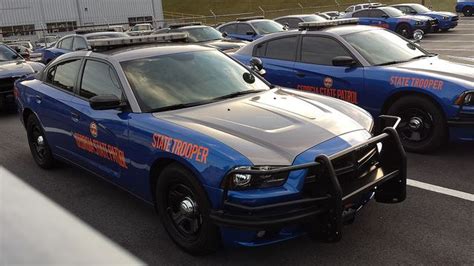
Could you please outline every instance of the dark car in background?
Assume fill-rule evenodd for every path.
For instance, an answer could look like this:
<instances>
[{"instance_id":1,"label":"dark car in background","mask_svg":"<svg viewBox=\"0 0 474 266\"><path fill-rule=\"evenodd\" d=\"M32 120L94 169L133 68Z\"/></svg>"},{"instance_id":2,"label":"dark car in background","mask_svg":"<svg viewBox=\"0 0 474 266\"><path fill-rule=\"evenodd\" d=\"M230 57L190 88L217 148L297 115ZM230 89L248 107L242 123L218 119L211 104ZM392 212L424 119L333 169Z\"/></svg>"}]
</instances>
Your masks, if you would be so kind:
<instances>
[{"instance_id":1,"label":"dark car in background","mask_svg":"<svg viewBox=\"0 0 474 266\"><path fill-rule=\"evenodd\" d=\"M14 83L17 79L36 73L40 71L44 68L44 65L40 63L32 62L25 61L23 57L16 52L15 50L8 46L0 43L0 109L4 108L8 102L13 102L14 90Z\"/></svg>"},{"instance_id":2,"label":"dark car in background","mask_svg":"<svg viewBox=\"0 0 474 266\"><path fill-rule=\"evenodd\" d=\"M434 19L437 19L438 23L438 28L442 31L447 31L454 28L458 25L459 16L457 14L450 12L446 12L434 11L420 4L414 3L409 3L405 4L401 4L393 5L391 6L401 11L406 14L411 15L421 15L430 17Z\"/></svg>"},{"instance_id":3,"label":"dark car in background","mask_svg":"<svg viewBox=\"0 0 474 266\"><path fill-rule=\"evenodd\" d=\"M229 37L233 39L252 41L262 37L268 34L285 31L286 30L284 26L272 20L266 19L263 17L246 17L242 18L239 18L235 21L229 22L221 25L217 27L217 30Z\"/></svg>"},{"instance_id":4,"label":"dark car in background","mask_svg":"<svg viewBox=\"0 0 474 266\"><path fill-rule=\"evenodd\" d=\"M473 15L474 11L474 1L464 0L458 0L456 5L455 8L456 12L459 13L463 13L465 17L469 17Z\"/></svg>"},{"instance_id":5,"label":"dark car in background","mask_svg":"<svg viewBox=\"0 0 474 266\"><path fill-rule=\"evenodd\" d=\"M223 37L226 36L214 28L209 26L203 25L199 22L193 22L191 23L186 23L172 24L168 26L168 28L161 29L154 32L155 34L170 33L181 32L187 34L187 42L192 43L199 44L210 47L215 48L221 51L230 51L238 49L244 46L249 43L247 41L239 40L234 40L229 38Z\"/></svg>"},{"instance_id":6,"label":"dark car in background","mask_svg":"<svg viewBox=\"0 0 474 266\"><path fill-rule=\"evenodd\" d=\"M319 15L311 14L304 14L302 15L292 15L284 16L277 18L273 19L277 22L285 26L289 29L298 29L298 27L299 23L304 22L317 22L326 21L327 19Z\"/></svg>"}]
</instances>

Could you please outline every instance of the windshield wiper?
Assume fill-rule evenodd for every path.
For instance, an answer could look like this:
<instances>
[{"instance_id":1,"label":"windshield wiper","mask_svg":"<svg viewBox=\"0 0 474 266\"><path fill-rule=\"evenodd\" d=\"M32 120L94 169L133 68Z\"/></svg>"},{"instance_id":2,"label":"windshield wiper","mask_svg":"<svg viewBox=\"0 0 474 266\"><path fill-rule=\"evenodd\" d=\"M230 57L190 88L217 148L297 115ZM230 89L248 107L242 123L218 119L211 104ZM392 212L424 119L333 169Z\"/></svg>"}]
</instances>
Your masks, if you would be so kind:
<instances>
[{"instance_id":1,"label":"windshield wiper","mask_svg":"<svg viewBox=\"0 0 474 266\"><path fill-rule=\"evenodd\" d=\"M410 61L414 60L428 57L433 57L437 55L433 54L425 54L423 55L417 56L410 59Z\"/></svg>"},{"instance_id":2,"label":"windshield wiper","mask_svg":"<svg viewBox=\"0 0 474 266\"><path fill-rule=\"evenodd\" d=\"M376 66L383 66L396 64L408 62L406 60L404 61L391 61L379 64L374 65Z\"/></svg>"},{"instance_id":3,"label":"windshield wiper","mask_svg":"<svg viewBox=\"0 0 474 266\"><path fill-rule=\"evenodd\" d=\"M212 99L215 101L226 99L235 98L244 95L256 93L264 91L267 91L263 89L259 90L249 90L241 91L237 92L222 96Z\"/></svg>"},{"instance_id":4,"label":"windshield wiper","mask_svg":"<svg viewBox=\"0 0 474 266\"><path fill-rule=\"evenodd\" d=\"M161 112L165 111L176 110L190 107L202 105L212 102L212 100L204 100L206 101L202 101L191 103L179 104L162 107L153 109L152 108L149 112L153 113L156 112Z\"/></svg>"}]
</instances>

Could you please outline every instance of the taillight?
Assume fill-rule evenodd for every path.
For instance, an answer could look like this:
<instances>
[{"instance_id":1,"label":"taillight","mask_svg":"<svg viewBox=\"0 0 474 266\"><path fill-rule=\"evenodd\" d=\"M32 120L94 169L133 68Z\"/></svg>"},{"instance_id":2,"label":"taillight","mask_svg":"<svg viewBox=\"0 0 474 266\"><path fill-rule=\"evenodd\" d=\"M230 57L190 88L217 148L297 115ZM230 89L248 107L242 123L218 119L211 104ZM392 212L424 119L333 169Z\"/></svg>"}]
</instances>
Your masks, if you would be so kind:
<instances>
[{"instance_id":1,"label":"taillight","mask_svg":"<svg viewBox=\"0 0 474 266\"><path fill-rule=\"evenodd\" d=\"M15 86L14 85L13 93L15 98L18 99L19 97L19 91L17 87Z\"/></svg>"}]
</instances>

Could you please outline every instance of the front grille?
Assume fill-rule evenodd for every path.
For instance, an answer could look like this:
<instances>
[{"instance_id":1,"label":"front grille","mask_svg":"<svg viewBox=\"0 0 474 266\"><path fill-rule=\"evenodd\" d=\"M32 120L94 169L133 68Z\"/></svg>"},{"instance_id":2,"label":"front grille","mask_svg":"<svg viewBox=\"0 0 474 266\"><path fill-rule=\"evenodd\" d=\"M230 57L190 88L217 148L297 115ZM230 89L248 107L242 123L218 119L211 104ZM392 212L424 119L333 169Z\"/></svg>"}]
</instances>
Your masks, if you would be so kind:
<instances>
[{"instance_id":1,"label":"front grille","mask_svg":"<svg viewBox=\"0 0 474 266\"><path fill-rule=\"evenodd\" d=\"M434 20L430 20L430 24L431 26L435 26L438 25L438 20L436 19L432 19Z\"/></svg>"},{"instance_id":2,"label":"front grille","mask_svg":"<svg viewBox=\"0 0 474 266\"><path fill-rule=\"evenodd\" d=\"M458 21L459 20L459 16L454 16L453 18L452 16L452 21Z\"/></svg>"},{"instance_id":3,"label":"front grille","mask_svg":"<svg viewBox=\"0 0 474 266\"><path fill-rule=\"evenodd\" d=\"M13 78L9 77L11 78L6 78L0 79L0 94L4 93L8 93L13 91L14 83L17 78Z\"/></svg>"}]
</instances>

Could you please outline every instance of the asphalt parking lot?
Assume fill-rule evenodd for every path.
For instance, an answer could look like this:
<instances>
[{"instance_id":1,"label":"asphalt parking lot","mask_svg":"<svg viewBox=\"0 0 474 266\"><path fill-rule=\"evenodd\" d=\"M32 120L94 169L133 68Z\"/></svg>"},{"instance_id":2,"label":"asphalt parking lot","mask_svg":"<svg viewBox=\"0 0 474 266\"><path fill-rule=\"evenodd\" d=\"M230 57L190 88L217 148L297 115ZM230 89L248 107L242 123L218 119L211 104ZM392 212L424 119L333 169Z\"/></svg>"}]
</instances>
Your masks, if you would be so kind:
<instances>
[{"instance_id":1,"label":"asphalt parking lot","mask_svg":"<svg viewBox=\"0 0 474 266\"><path fill-rule=\"evenodd\" d=\"M410 186L407 200L401 204L387 205L371 202L353 224L344 228L342 241L335 244L323 244L302 238L279 244L261 248L224 249L213 255L204 257L193 257L183 252L174 245L160 224L153 208L123 191L94 176L72 167L64 166L52 171L45 171L38 168L30 155L25 132L15 111L0 113L0 164L15 175L124 248L143 261L151 265L185 264L189 265L200 264L332 264L474 264L474 205L472 201ZM451 144L436 153L428 155L409 154L409 179L474 195L474 144ZM426 36L421 45L430 51L448 56L457 61L474 64L474 18L461 18L459 27L450 32Z\"/></svg>"}]
</instances>

